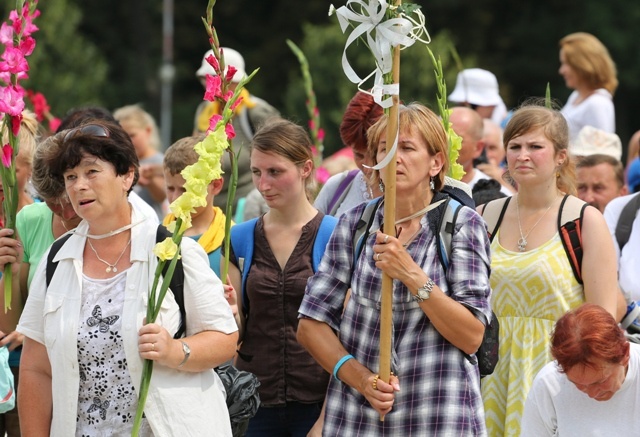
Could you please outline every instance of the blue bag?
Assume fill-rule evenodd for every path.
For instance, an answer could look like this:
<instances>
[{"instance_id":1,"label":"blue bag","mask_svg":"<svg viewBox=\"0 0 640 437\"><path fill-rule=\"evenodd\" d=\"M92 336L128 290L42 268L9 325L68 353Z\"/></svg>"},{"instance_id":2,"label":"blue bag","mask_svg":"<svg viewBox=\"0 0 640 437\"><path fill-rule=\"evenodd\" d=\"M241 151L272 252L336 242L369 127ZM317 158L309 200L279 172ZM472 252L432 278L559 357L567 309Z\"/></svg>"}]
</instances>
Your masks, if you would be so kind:
<instances>
[{"instance_id":1,"label":"blue bag","mask_svg":"<svg viewBox=\"0 0 640 437\"><path fill-rule=\"evenodd\" d=\"M9 356L9 352L6 346L0 348L0 413L5 413L11 410L15 407L15 401L14 378L8 363Z\"/></svg>"}]
</instances>

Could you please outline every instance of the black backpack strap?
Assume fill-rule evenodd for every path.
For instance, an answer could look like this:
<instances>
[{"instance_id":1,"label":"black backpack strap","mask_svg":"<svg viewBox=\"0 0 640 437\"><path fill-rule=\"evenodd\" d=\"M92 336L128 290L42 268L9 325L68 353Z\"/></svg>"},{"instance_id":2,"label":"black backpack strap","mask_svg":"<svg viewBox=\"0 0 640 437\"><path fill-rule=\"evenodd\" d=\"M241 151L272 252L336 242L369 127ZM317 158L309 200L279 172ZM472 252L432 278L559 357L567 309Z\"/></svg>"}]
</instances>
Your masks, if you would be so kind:
<instances>
[{"instance_id":1,"label":"black backpack strap","mask_svg":"<svg viewBox=\"0 0 640 437\"><path fill-rule=\"evenodd\" d=\"M484 205L481 214L487 225L487 229L490 242L492 242L495 235L501 224L510 201L512 197L508 197L504 198L496 199Z\"/></svg>"},{"instance_id":2,"label":"black backpack strap","mask_svg":"<svg viewBox=\"0 0 640 437\"><path fill-rule=\"evenodd\" d=\"M184 337L186 333L186 313L184 301L184 270L182 260L178 258L169 286L173 294L180 311L181 321L178 329L174 337L176 339ZM156 236L156 243L162 242L167 238L172 238L172 233L167 228L162 225L158 225ZM164 267L162 273L163 277L165 276L169 267L169 262L167 262Z\"/></svg>"},{"instance_id":3,"label":"black backpack strap","mask_svg":"<svg viewBox=\"0 0 640 437\"><path fill-rule=\"evenodd\" d=\"M46 274L46 286L48 287L58 266L58 261L54 262L53 260L55 256L68 239L73 235L70 233L62 236L54 242L51 246L47 257Z\"/></svg>"},{"instance_id":4,"label":"black backpack strap","mask_svg":"<svg viewBox=\"0 0 640 437\"><path fill-rule=\"evenodd\" d=\"M583 282L581 272L581 266L583 255L581 232L583 218L585 209L589 204L573 196L566 194L562 200L559 209L557 227L562 243L576 279L581 285Z\"/></svg>"},{"instance_id":5,"label":"black backpack strap","mask_svg":"<svg viewBox=\"0 0 640 437\"><path fill-rule=\"evenodd\" d=\"M362 251L370 229L376 216L376 212L378 209L382 200L382 197L371 200L368 202L357 225L356 231L353 236L353 243L354 253L352 267L352 271L354 270L357 261Z\"/></svg>"},{"instance_id":6,"label":"black backpack strap","mask_svg":"<svg viewBox=\"0 0 640 437\"><path fill-rule=\"evenodd\" d=\"M640 208L640 193L638 193L629 201L621 211L615 231L616 240L617 240L620 252L629 240L632 229L637 213Z\"/></svg>"}]
</instances>

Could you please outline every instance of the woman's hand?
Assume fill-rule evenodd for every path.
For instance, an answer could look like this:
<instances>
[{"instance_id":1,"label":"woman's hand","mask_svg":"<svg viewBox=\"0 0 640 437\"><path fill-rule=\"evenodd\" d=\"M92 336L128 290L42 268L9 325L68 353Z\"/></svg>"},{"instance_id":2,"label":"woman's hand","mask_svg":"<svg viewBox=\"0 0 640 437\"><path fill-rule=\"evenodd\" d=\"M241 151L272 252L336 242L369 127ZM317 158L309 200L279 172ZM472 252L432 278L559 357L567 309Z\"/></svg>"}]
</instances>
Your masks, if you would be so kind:
<instances>
[{"instance_id":1,"label":"woman's hand","mask_svg":"<svg viewBox=\"0 0 640 437\"><path fill-rule=\"evenodd\" d=\"M5 335L6 334L0 330L0 347L7 346L9 351L14 351L17 347L22 346L24 338L24 335L16 331L10 333Z\"/></svg>"},{"instance_id":2,"label":"woman's hand","mask_svg":"<svg viewBox=\"0 0 640 437\"><path fill-rule=\"evenodd\" d=\"M399 380L395 375L391 375L388 383L385 382L376 375L372 373L363 381L363 385L361 392L373 408L382 416L383 416L390 412L394 403L395 397L395 392L400 391Z\"/></svg>"},{"instance_id":3,"label":"woman's hand","mask_svg":"<svg viewBox=\"0 0 640 437\"><path fill-rule=\"evenodd\" d=\"M375 262L376 267L380 269L391 278L406 282L412 271L421 270L404 247L397 238L378 231L376 235L376 240L373 249L374 253L373 257Z\"/></svg>"},{"instance_id":4,"label":"woman's hand","mask_svg":"<svg viewBox=\"0 0 640 437\"><path fill-rule=\"evenodd\" d=\"M164 366L172 368L177 368L184 358L184 355L181 343L173 338L166 329L154 323L143 325L139 331L138 347L140 355L143 359L147 359L155 361Z\"/></svg>"},{"instance_id":5,"label":"woman's hand","mask_svg":"<svg viewBox=\"0 0 640 437\"><path fill-rule=\"evenodd\" d=\"M234 288L228 275L227 276L227 283L223 285L224 292L224 296L231 308L234 317L236 317L238 313L237 298L237 294Z\"/></svg>"},{"instance_id":6,"label":"woman's hand","mask_svg":"<svg viewBox=\"0 0 640 437\"><path fill-rule=\"evenodd\" d=\"M13 237L14 231L11 229L0 229L0 269L3 269L6 264L12 264L12 271L14 275L19 275L20 267L23 257L23 248L21 242L17 239Z\"/></svg>"}]
</instances>

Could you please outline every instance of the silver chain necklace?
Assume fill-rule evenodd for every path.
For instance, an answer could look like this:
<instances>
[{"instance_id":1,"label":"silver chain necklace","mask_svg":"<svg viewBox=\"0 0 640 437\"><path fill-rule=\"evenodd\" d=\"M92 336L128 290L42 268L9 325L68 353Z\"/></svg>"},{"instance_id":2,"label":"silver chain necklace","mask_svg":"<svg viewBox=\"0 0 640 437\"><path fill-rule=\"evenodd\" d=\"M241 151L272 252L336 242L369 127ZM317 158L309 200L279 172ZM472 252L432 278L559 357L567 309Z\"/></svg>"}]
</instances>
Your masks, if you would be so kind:
<instances>
[{"instance_id":1,"label":"silver chain necklace","mask_svg":"<svg viewBox=\"0 0 640 437\"><path fill-rule=\"evenodd\" d=\"M525 236L522 230L520 218L519 207L519 197L520 196L516 195L516 207L518 223L520 235L520 238L517 243L518 248L520 252L524 252L528 243L527 238L533 230L540 222L545 216L555 202L555 197L554 199L544 213L529 230Z\"/></svg>"},{"instance_id":2,"label":"silver chain necklace","mask_svg":"<svg viewBox=\"0 0 640 437\"><path fill-rule=\"evenodd\" d=\"M130 238L124 248L120 255L117 259L114 264L111 264L106 261L99 256L96 250L93 246L90 239L87 239L87 243L88 242L90 247L96 256L98 260L107 265L106 272L109 273L113 271L114 273L118 271L117 267L116 266L124 254L127 248L130 244L131 242L131 238Z\"/></svg>"}]
</instances>

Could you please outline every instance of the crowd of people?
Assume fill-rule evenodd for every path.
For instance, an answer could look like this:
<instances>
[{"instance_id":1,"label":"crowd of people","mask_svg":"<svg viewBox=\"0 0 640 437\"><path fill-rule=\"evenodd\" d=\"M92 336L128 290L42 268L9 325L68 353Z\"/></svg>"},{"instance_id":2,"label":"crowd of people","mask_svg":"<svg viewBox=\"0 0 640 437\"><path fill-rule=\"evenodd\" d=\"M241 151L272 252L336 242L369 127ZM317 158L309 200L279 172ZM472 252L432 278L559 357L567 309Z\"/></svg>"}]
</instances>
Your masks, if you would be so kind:
<instances>
[{"instance_id":1,"label":"crowd of people","mask_svg":"<svg viewBox=\"0 0 640 437\"><path fill-rule=\"evenodd\" d=\"M13 306L0 314L0 347L8 347L18 400L16 409L0 415L0 435L128 435L133 428L144 360L155 362L140 435L292 436L381 435L635 435L639 421L627 420L640 400L638 338L625 329L638 318L640 290L635 272L640 244L640 168L631 170L638 157L623 163L623 146L615 131L614 95L618 82L615 65L604 45L593 35L576 32L559 40L559 73L573 92L563 107L534 98L509 111L501 96L495 74L477 67L461 71L449 99L451 128L463 141L457 163L465 170L461 182L446 177L450 165L448 133L438 114L419 102L399 105L395 180L377 166L391 151L386 130L394 124L368 92L357 91L346 107L339 130L343 145L354 156L353 168L334 174L317 190L312 142L304 128L280 116L278 110L245 89L231 121L235 129L234 148L249 152L240 154L236 222L230 230L229 274L222 278L229 160L223 162L224 175L206 186L206 204L193 210L181 247L182 291L170 290L154 323L145 321L148 292L158 260L152 251L162 229L177 220L167 207L186 191L182 170L198 161L197 146L205 137L211 116L221 112L217 102L203 102L196 110L193 131L164 149L153 117L139 105L126 105L112 112L95 106L71 110L56 133L43 137L32 112L23 113L17 169L20 198L16 232L0 228L0 268L11 264ZM257 377L260 406L239 434L233 432L222 381L214 369L228 363ZM499 325L496 369L481 377L477 354L491 326ZM380 376L380 338L385 328L391 328L390 378ZM395 231L384 233L385 186L395 186ZM247 74L241 54L224 47L225 66L235 66L232 88ZM381 288L391 278L392 319L381 317ZM208 52L196 74L203 84L215 71L207 61Z\"/></svg>"}]
</instances>

